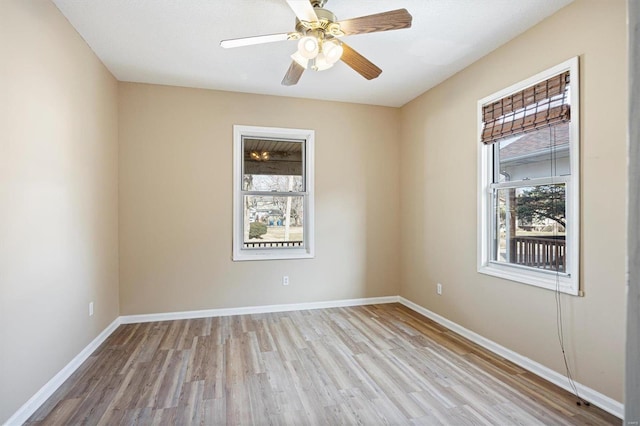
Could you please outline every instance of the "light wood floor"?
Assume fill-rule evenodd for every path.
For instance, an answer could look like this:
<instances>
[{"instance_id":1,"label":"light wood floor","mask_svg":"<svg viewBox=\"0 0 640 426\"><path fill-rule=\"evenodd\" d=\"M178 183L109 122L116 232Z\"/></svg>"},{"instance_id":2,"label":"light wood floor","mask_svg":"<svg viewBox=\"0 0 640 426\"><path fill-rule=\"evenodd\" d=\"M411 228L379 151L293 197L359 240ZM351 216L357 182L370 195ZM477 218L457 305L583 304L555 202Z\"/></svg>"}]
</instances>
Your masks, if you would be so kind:
<instances>
[{"instance_id":1,"label":"light wood floor","mask_svg":"<svg viewBox=\"0 0 640 426\"><path fill-rule=\"evenodd\" d=\"M577 407L574 396L494 355L399 304L366 306L122 325L29 420L26 424L138 424L331 425L348 424L511 425L622 424L620 420L595 407Z\"/></svg>"}]
</instances>

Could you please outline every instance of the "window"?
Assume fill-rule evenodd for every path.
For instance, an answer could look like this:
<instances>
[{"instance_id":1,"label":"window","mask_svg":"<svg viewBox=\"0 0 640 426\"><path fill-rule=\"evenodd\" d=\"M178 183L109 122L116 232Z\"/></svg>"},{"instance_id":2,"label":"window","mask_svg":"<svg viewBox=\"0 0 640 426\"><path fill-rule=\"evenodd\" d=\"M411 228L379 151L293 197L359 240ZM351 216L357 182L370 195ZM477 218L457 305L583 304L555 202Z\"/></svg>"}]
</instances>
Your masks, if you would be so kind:
<instances>
[{"instance_id":1,"label":"window","mask_svg":"<svg viewBox=\"0 0 640 426\"><path fill-rule=\"evenodd\" d=\"M578 58L573 59L479 101L479 135L478 272L575 295L579 294L579 140Z\"/></svg>"},{"instance_id":2,"label":"window","mask_svg":"<svg viewBox=\"0 0 640 426\"><path fill-rule=\"evenodd\" d=\"M314 256L313 211L313 152L314 132L309 130L241 126L234 126L234 213L233 260L255 260L309 258Z\"/></svg>"}]
</instances>

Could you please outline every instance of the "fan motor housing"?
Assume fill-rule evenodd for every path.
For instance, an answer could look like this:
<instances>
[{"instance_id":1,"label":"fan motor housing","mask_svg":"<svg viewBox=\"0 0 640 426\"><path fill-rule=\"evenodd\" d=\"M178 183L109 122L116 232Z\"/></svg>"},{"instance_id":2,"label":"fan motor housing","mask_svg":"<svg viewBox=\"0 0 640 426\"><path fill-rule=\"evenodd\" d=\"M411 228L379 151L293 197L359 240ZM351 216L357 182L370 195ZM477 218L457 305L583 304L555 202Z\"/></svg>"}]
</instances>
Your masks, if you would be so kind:
<instances>
[{"instance_id":1,"label":"fan motor housing","mask_svg":"<svg viewBox=\"0 0 640 426\"><path fill-rule=\"evenodd\" d=\"M305 33L309 30L315 30L319 29L326 30L330 24L337 22L337 17L330 11L326 9L320 8L313 8L319 21L311 22L302 22L296 18L296 29L298 32Z\"/></svg>"}]
</instances>

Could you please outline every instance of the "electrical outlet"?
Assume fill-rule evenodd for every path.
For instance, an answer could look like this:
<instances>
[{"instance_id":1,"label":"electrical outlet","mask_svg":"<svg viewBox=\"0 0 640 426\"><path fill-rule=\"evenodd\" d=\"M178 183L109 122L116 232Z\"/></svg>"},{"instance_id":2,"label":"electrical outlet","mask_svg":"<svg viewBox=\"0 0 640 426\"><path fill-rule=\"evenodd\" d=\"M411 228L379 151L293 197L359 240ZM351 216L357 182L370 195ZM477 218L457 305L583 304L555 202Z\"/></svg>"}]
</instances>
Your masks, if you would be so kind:
<instances>
[{"instance_id":1,"label":"electrical outlet","mask_svg":"<svg viewBox=\"0 0 640 426\"><path fill-rule=\"evenodd\" d=\"M288 286L289 284L289 277L287 276L283 276L282 281L282 285L284 286Z\"/></svg>"},{"instance_id":2,"label":"electrical outlet","mask_svg":"<svg viewBox=\"0 0 640 426\"><path fill-rule=\"evenodd\" d=\"M93 316L94 312L94 302L90 302L89 305L89 316Z\"/></svg>"},{"instance_id":3,"label":"electrical outlet","mask_svg":"<svg viewBox=\"0 0 640 426\"><path fill-rule=\"evenodd\" d=\"M442 285L441 283L437 283L437 287L436 290L438 295L442 295Z\"/></svg>"}]
</instances>

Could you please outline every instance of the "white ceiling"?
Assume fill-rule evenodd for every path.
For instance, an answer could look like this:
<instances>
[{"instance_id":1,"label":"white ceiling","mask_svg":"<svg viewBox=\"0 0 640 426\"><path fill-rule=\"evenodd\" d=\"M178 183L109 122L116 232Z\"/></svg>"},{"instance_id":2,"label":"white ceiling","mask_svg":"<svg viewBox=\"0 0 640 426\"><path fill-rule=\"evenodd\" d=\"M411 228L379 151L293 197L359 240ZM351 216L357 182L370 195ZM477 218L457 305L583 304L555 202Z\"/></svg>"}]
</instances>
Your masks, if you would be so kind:
<instances>
[{"instance_id":1,"label":"white ceiling","mask_svg":"<svg viewBox=\"0 0 640 426\"><path fill-rule=\"evenodd\" d=\"M393 31L352 36L344 39L352 47L384 70L381 76L371 81L366 80L342 62L323 72L306 71L296 86L284 87L280 83L291 61L290 56L296 49L295 40L223 50L218 43L225 39L294 31L295 16L284 0L52 0L118 80L169 85L392 106L401 106L493 50L573 1L563 0L329 0L325 6L341 20L405 7L413 16L413 28Z\"/></svg>"}]
</instances>

